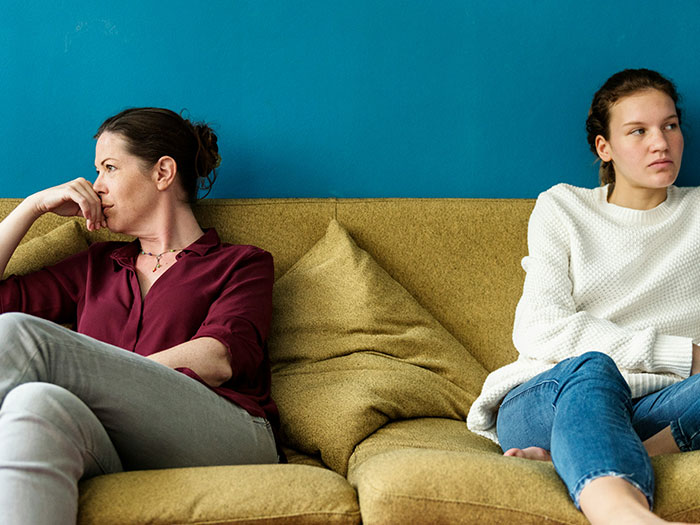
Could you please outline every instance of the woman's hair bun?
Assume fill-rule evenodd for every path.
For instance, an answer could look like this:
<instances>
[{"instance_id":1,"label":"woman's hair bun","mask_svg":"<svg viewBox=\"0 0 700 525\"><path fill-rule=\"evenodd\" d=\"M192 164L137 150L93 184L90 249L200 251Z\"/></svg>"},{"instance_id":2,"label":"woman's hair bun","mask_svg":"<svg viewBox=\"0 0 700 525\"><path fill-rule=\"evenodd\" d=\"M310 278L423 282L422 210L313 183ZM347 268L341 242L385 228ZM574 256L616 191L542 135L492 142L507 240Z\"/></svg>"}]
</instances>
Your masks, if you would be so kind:
<instances>
[{"instance_id":1,"label":"woman's hair bun","mask_svg":"<svg viewBox=\"0 0 700 525\"><path fill-rule=\"evenodd\" d=\"M193 123L186 118L185 121L192 131L197 141L197 151L195 157L195 168L197 179L197 188L205 192L204 196L208 195L216 179L217 175L216 171L221 163L221 159L218 148L218 137L208 124L204 123Z\"/></svg>"}]
</instances>

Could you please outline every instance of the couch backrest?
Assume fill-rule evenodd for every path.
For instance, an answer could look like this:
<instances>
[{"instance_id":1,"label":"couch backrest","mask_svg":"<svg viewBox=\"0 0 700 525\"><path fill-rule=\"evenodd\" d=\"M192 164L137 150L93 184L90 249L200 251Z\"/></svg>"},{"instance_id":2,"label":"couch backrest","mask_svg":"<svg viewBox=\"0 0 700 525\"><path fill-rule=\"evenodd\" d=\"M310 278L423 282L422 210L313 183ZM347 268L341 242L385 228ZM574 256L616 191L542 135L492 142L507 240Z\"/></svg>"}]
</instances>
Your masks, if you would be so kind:
<instances>
[{"instance_id":1,"label":"couch backrest","mask_svg":"<svg viewBox=\"0 0 700 525\"><path fill-rule=\"evenodd\" d=\"M275 258L276 276L280 276L323 236L331 218L335 218L346 227L361 248L366 250L461 342L488 371L514 360L516 353L510 341L514 311L521 292L524 273L519 263L527 251L526 240L527 222L535 201L526 199L208 199L197 205L196 212L203 227L214 226L224 241L256 245L271 252ZM44 215L30 230L28 238L45 233L66 220L53 215ZM0 199L0 217L4 217L18 203L19 199ZM101 232L85 232L91 242L115 237L112 233Z\"/></svg>"}]
</instances>

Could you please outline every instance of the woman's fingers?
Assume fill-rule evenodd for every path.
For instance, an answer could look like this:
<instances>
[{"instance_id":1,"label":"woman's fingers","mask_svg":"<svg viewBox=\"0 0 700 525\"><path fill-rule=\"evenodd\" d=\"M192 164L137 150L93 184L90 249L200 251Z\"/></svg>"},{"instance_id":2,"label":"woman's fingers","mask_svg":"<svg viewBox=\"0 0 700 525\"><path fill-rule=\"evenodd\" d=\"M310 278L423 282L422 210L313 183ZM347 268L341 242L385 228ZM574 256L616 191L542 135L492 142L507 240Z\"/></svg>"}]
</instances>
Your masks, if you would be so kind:
<instances>
[{"instance_id":1,"label":"woman's fingers","mask_svg":"<svg viewBox=\"0 0 700 525\"><path fill-rule=\"evenodd\" d=\"M71 191L71 196L73 200L80 208L80 212L86 220L86 226L90 231L101 228L104 220L102 212L102 204L99 196L94 190L91 183L83 178L79 178L68 184Z\"/></svg>"},{"instance_id":2,"label":"woman's fingers","mask_svg":"<svg viewBox=\"0 0 700 525\"><path fill-rule=\"evenodd\" d=\"M94 190L91 183L82 177L64 184L41 191L31 197L36 201L36 206L40 213L51 212L65 216L83 216L86 220L86 227L92 231L105 225L105 219L102 213L102 205L100 197Z\"/></svg>"}]
</instances>

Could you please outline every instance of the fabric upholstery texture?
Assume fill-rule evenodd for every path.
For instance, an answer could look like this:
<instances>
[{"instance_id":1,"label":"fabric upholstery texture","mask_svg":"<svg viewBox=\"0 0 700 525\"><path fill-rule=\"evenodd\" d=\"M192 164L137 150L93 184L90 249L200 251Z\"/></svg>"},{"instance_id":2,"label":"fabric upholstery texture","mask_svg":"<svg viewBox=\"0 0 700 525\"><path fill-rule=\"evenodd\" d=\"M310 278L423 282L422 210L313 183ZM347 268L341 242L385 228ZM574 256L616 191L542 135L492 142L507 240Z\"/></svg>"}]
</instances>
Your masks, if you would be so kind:
<instances>
[{"instance_id":1,"label":"fabric upholstery texture","mask_svg":"<svg viewBox=\"0 0 700 525\"><path fill-rule=\"evenodd\" d=\"M430 449L457 452L480 452L501 455L501 449L489 439L476 435L469 431L463 421L443 418L418 418L414 419L390 422L375 432L356 447L350 459L348 466L348 472L349 476L366 460L382 453L391 451L409 449Z\"/></svg>"},{"instance_id":2,"label":"fabric upholstery texture","mask_svg":"<svg viewBox=\"0 0 700 525\"><path fill-rule=\"evenodd\" d=\"M380 265L408 290L426 310L449 331L483 367L490 371L512 362L517 356L511 338L515 308L522 290L524 275L520 262L527 253L527 224L534 202L526 199L342 199L337 203L337 220L351 232L357 245L372 254Z\"/></svg>"},{"instance_id":3,"label":"fabric upholstery texture","mask_svg":"<svg viewBox=\"0 0 700 525\"><path fill-rule=\"evenodd\" d=\"M310 524L356 525L360 523L360 514L355 492L342 477L326 469L301 465L256 465L174 469L128 472L97 477L82 483L80 489L79 525L133 525L200 524Z\"/></svg>"},{"instance_id":4,"label":"fabric upholstery texture","mask_svg":"<svg viewBox=\"0 0 700 525\"><path fill-rule=\"evenodd\" d=\"M402 448L372 456L349 473L349 481L357 488L364 525L403 525L407 523L493 525L506 523L531 524L551 523L572 525L589 523L571 502L564 485L556 474L551 463L504 457L494 452L471 450L456 451L431 448ZM695 491L686 489L694 485L693 473L700 471L700 452L655 457L652 461L657 479L655 513L670 521L700 522L700 502Z\"/></svg>"},{"instance_id":5,"label":"fabric upholstery texture","mask_svg":"<svg viewBox=\"0 0 700 525\"><path fill-rule=\"evenodd\" d=\"M377 455L363 462L348 478L358 491L364 525L385 525L415 523L415 516L430 516L419 523L482 524L514 523L538 525L542 523L583 524L588 522L571 503L564 485L559 479L550 463L519 459L505 462L499 454L470 451L457 452L431 449L402 449Z\"/></svg>"},{"instance_id":6,"label":"fabric upholstery texture","mask_svg":"<svg viewBox=\"0 0 700 525\"><path fill-rule=\"evenodd\" d=\"M9 262L4 273L4 277L14 274L23 275L56 263L69 256L84 250L88 249L88 244L82 232L80 225L77 220L71 220L44 234L21 244L16 250Z\"/></svg>"},{"instance_id":7,"label":"fabric upholstery texture","mask_svg":"<svg viewBox=\"0 0 700 525\"><path fill-rule=\"evenodd\" d=\"M346 472L348 459L357 444L390 420L432 416L463 420L471 403L480 390L485 371L452 336L364 251L360 249L336 220L329 223L327 234L283 276L276 282L273 294L273 320L269 344L270 357L273 364L273 396L279 405L284 434L294 447L309 454L319 453L326 464L341 474Z\"/></svg>"}]
</instances>

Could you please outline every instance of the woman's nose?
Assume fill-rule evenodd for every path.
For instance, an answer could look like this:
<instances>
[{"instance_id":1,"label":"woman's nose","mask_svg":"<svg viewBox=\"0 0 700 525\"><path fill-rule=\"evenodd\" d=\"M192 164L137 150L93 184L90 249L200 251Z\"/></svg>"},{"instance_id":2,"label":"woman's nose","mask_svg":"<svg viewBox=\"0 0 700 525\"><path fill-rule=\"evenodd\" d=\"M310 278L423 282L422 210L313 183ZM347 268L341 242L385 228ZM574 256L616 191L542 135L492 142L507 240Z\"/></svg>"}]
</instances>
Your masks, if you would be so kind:
<instances>
[{"instance_id":1,"label":"woman's nose","mask_svg":"<svg viewBox=\"0 0 700 525\"><path fill-rule=\"evenodd\" d=\"M93 190L97 193L104 193L103 182L102 176L98 173L98 175L93 184Z\"/></svg>"},{"instance_id":2,"label":"woman's nose","mask_svg":"<svg viewBox=\"0 0 700 525\"><path fill-rule=\"evenodd\" d=\"M668 149L668 141L664 134L662 130L659 130L653 134L651 145L653 151L663 151Z\"/></svg>"}]
</instances>

